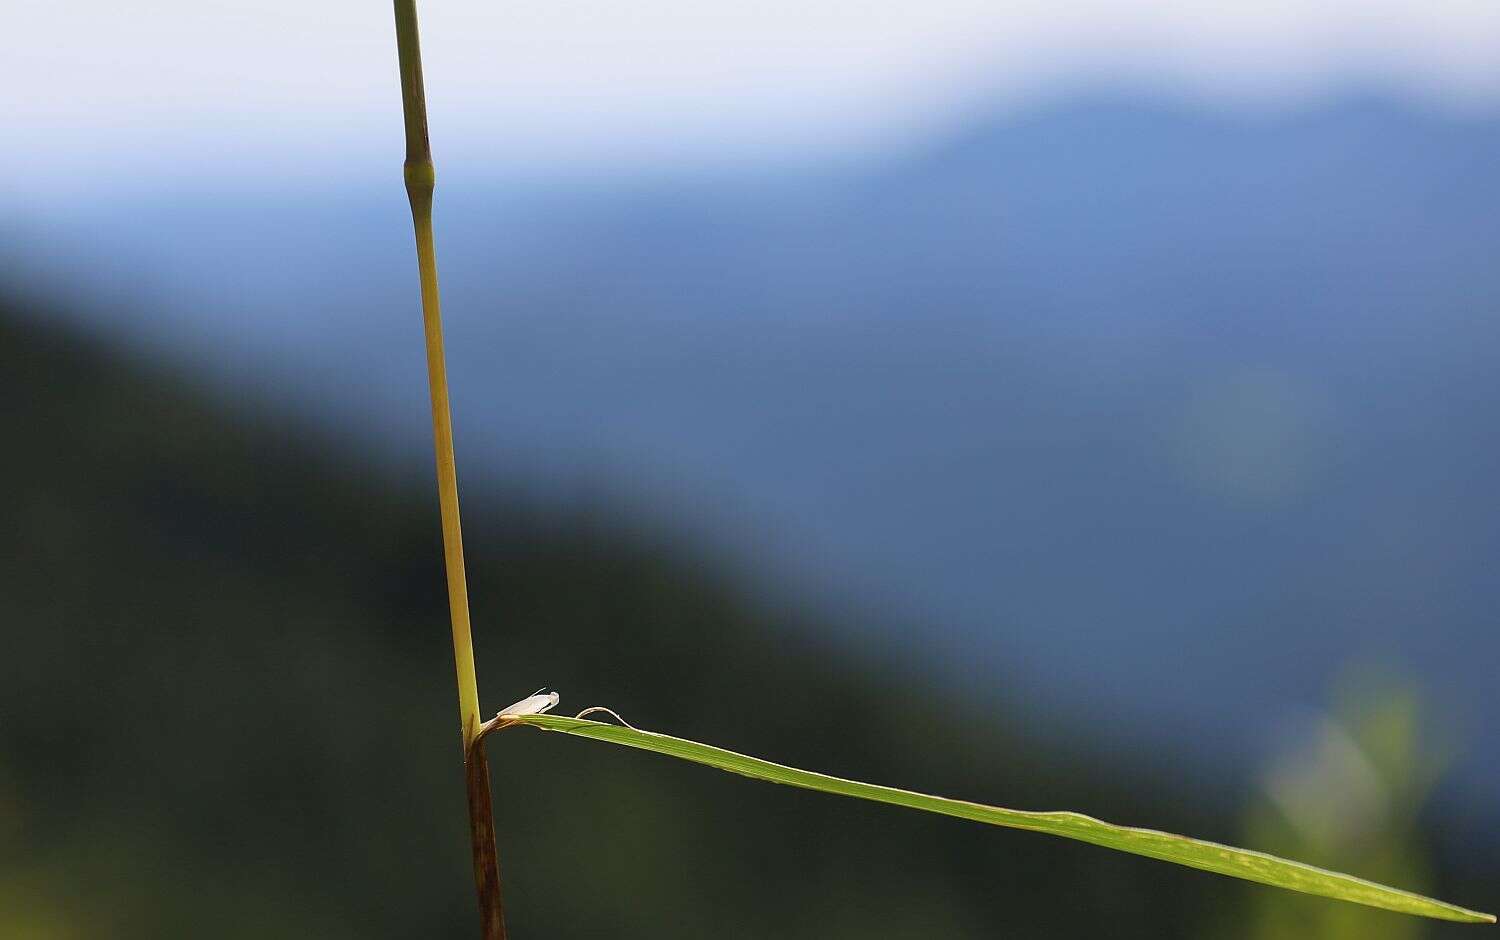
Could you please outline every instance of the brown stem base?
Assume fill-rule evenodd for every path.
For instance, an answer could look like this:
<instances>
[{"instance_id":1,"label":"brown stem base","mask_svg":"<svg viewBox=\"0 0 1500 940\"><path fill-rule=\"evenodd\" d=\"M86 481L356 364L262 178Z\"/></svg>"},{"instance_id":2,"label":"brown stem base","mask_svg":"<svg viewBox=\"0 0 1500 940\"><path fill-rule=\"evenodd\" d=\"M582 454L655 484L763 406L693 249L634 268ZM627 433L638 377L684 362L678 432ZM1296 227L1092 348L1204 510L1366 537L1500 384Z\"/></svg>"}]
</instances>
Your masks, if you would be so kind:
<instances>
[{"instance_id":1,"label":"brown stem base","mask_svg":"<svg viewBox=\"0 0 1500 940\"><path fill-rule=\"evenodd\" d=\"M477 743L466 755L465 772L470 824L471 847L475 882L482 927L482 940L507 940L499 875L489 771L486 756Z\"/></svg>"}]
</instances>

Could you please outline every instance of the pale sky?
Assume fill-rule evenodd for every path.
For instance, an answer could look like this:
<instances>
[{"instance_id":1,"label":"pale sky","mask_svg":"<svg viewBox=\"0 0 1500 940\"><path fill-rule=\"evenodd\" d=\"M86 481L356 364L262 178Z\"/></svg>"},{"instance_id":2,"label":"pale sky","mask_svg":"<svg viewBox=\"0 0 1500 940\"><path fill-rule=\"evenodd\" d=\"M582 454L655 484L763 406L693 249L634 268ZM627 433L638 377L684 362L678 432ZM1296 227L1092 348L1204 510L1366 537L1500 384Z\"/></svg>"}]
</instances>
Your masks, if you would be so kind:
<instances>
[{"instance_id":1,"label":"pale sky","mask_svg":"<svg viewBox=\"0 0 1500 940\"><path fill-rule=\"evenodd\" d=\"M429 0L421 4L434 142L440 155L477 167L673 160L790 159L936 128L983 104L1022 105L1079 84L1126 84L1238 106L1295 103L1345 88L1374 86L1448 107L1500 110L1500 0L1134 0L908 0L759 0L726 4L717 0ZM279 172L300 161L327 170L400 136L390 4L371 0L156 0L150 3L7 0L0 40L0 110L11 173L20 161L31 179L169 178L175 173Z\"/></svg>"}]
</instances>

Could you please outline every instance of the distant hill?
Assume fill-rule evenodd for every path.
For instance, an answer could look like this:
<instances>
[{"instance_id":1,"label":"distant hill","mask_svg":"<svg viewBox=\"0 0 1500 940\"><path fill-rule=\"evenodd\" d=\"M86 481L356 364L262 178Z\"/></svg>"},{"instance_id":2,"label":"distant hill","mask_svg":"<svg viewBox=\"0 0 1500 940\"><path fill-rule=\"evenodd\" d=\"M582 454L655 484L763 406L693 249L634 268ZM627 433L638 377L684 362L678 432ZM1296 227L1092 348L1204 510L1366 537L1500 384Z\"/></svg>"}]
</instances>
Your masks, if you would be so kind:
<instances>
[{"instance_id":1,"label":"distant hill","mask_svg":"<svg viewBox=\"0 0 1500 940\"><path fill-rule=\"evenodd\" d=\"M1500 398L1500 174L1500 119L1443 117L1370 96L1270 117L1227 116L1141 100L1097 99L973 121L920 153L792 174L596 186L440 183L438 219L466 478L501 478L564 505L596 498L713 538L744 567L838 611L878 610L927 627L918 636L891 628L878 640L890 654L927 662L972 694L1002 684L1136 747L1215 751L1220 764L1248 769L1286 715L1318 703L1329 676L1351 659L1394 660L1430 690L1468 748L1443 799L1487 809L1500 763L1500 719L1489 705L1492 667L1500 659L1493 560L1500 556L1496 403ZM167 346L224 386L291 401L408 454L426 454L403 194L393 182L377 190L169 197L143 229L139 206L100 206L78 217L74 246L89 238L101 254L76 281L113 296L160 298L110 327Z\"/></svg>"}]
</instances>

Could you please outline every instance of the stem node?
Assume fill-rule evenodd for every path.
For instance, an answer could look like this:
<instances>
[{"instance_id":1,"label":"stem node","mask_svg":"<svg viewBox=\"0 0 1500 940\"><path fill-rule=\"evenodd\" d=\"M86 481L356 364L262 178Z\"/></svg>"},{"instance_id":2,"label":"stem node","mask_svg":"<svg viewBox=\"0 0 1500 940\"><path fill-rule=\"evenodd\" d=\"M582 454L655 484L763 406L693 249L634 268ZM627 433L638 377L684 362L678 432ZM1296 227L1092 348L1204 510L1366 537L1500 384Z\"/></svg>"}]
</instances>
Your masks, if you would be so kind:
<instances>
[{"instance_id":1,"label":"stem node","mask_svg":"<svg viewBox=\"0 0 1500 940\"><path fill-rule=\"evenodd\" d=\"M405 184L409 195L413 198L423 195L430 199L435 187L435 167L430 159L422 160L416 160L408 159L403 165Z\"/></svg>"}]
</instances>

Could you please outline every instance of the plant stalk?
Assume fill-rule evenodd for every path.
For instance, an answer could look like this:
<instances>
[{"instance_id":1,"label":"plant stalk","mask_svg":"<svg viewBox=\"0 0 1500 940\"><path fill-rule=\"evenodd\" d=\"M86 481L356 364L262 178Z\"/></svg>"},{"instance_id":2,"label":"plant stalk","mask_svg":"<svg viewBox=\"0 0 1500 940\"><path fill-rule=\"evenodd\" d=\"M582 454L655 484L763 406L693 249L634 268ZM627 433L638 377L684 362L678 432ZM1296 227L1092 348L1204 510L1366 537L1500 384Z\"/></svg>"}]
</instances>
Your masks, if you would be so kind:
<instances>
[{"instance_id":1,"label":"plant stalk","mask_svg":"<svg viewBox=\"0 0 1500 940\"><path fill-rule=\"evenodd\" d=\"M456 671L474 875L484 940L506 940L496 849L489 770L483 749L476 745L481 724L466 582L432 219L435 172L430 149L415 0L394 0L395 15L406 142L404 177L412 213L419 272L446 576Z\"/></svg>"}]
</instances>

